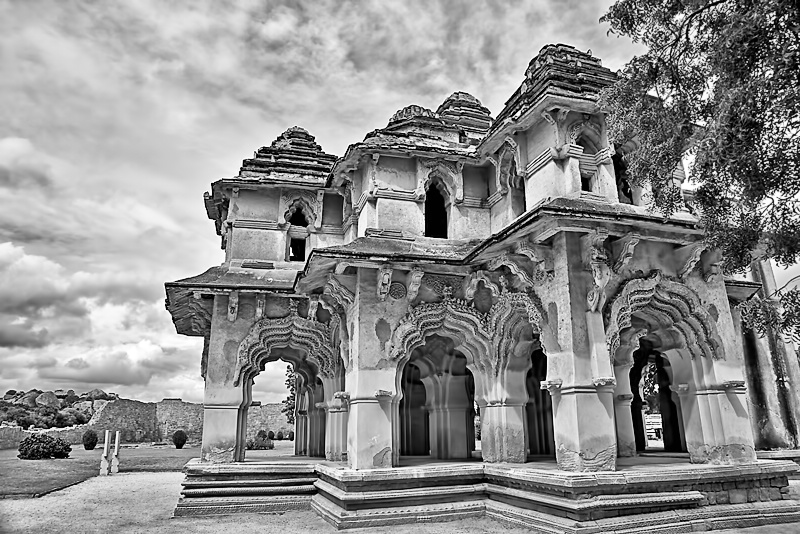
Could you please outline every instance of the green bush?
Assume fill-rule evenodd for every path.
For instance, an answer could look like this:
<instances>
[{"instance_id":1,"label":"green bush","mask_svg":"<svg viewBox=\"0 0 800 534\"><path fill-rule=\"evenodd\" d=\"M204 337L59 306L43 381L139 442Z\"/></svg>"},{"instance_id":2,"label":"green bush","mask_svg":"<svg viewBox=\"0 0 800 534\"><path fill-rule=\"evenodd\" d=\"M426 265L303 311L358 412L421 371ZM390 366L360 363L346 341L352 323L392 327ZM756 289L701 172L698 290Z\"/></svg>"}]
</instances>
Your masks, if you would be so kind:
<instances>
[{"instance_id":1,"label":"green bush","mask_svg":"<svg viewBox=\"0 0 800 534\"><path fill-rule=\"evenodd\" d=\"M278 431L277 436L276 434L276 439L279 440L283 440L284 438L283 432L282 431Z\"/></svg>"},{"instance_id":2,"label":"green bush","mask_svg":"<svg viewBox=\"0 0 800 534\"><path fill-rule=\"evenodd\" d=\"M267 437L270 441L271 440L275 439L275 435L273 431L270 430L267 435Z\"/></svg>"},{"instance_id":3,"label":"green bush","mask_svg":"<svg viewBox=\"0 0 800 534\"><path fill-rule=\"evenodd\" d=\"M20 444L18 458L23 459L48 459L52 457L57 458L68 458L71 451L71 446L64 440L60 438L54 438L44 434L39 433L26 437Z\"/></svg>"},{"instance_id":4,"label":"green bush","mask_svg":"<svg viewBox=\"0 0 800 534\"><path fill-rule=\"evenodd\" d=\"M60 459L68 458L70 453L73 450L68 442L61 438L54 438L54 441L52 451L52 457Z\"/></svg>"},{"instance_id":5,"label":"green bush","mask_svg":"<svg viewBox=\"0 0 800 534\"><path fill-rule=\"evenodd\" d=\"M294 431L291 431L291 429L288 433L288 439L289 441L293 441L294 439Z\"/></svg>"},{"instance_id":6,"label":"green bush","mask_svg":"<svg viewBox=\"0 0 800 534\"><path fill-rule=\"evenodd\" d=\"M173 434L172 439L176 449L182 449L186 442L188 438L186 434L183 430L179 429Z\"/></svg>"},{"instance_id":7,"label":"green bush","mask_svg":"<svg viewBox=\"0 0 800 534\"><path fill-rule=\"evenodd\" d=\"M85 450L94 450L98 442L98 437L97 432L91 429L87 429L84 433L82 437L82 442Z\"/></svg>"},{"instance_id":8,"label":"green bush","mask_svg":"<svg viewBox=\"0 0 800 534\"><path fill-rule=\"evenodd\" d=\"M274 445L273 441L265 437L258 436L253 440L248 440L247 445L247 449L252 450L269 450L274 449Z\"/></svg>"},{"instance_id":9,"label":"green bush","mask_svg":"<svg viewBox=\"0 0 800 534\"><path fill-rule=\"evenodd\" d=\"M262 429L257 432L256 437L264 440L268 439L268 432Z\"/></svg>"}]
</instances>

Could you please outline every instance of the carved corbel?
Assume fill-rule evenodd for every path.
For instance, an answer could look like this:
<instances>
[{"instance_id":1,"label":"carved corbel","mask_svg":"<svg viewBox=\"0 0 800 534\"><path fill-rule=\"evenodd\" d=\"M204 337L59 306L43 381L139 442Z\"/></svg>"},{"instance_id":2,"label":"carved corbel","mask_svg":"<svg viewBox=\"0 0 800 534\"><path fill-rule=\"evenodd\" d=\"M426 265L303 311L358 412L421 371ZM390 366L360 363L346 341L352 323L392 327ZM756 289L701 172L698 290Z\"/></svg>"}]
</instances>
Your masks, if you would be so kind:
<instances>
[{"instance_id":1,"label":"carved corbel","mask_svg":"<svg viewBox=\"0 0 800 534\"><path fill-rule=\"evenodd\" d=\"M264 315L266 300L266 296L263 294L256 294L256 309L255 316L256 314L256 319L260 319Z\"/></svg>"},{"instance_id":2,"label":"carved corbel","mask_svg":"<svg viewBox=\"0 0 800 534\"><path fill-rule=\"evenodd\" d=\"M238 291L232 291L229 296L228 305L228 313L227 318L231 323L237 319L239 303L239 295Z\"/></svg>"},{"instance_id":3,"label":"carved corbel","mask_svg":"<svg viewBox=\"0 0 800 534\"><path fill-rule=\"evenodd\" d=\"M377 290L377 295L380 301L385 301L388 295L392 277L392 267L388 265L383 265L378 269Z\"/></svg>"},{"instance_id":4,"label":"carved corbel","mask_svg":"<svg viewBox=\"0 0 800 534\"><path fill-rule=\"evenodd\" d=\"M554 271L551 247L540 245L535 245L522 241L516 243L513 251L517 254L527 256L533 264L532 278L535 283L539 284L552 281L554 276Z\"/></svg>"},{"instance_id":5,"label":"carved corbel","mask_svg":"<svg viewBox=\"0 0 800 534\"><path fill-rule=\"evenodd\" d=\"M308 320L316 320L317 312L318 307L320 303L319 295L311 295L309 298L309 304L307 316Z\"/></svg>"},{"instance_id":6,"label":"carved corbel","mask_svg":"<svg viewBox=\"0 0 800 534\"><path fill-rule=\"evenodd\" d=\"M422 280L424 275L424 271L418 267L414 267L408 274L407 281L407 298L409 303L414 301L413 300L417 297Z\"/></svg>"},{"instance_id":7,"label":"carved corbel","mask_svg":"<svg viewBox=\"0 0 800 534\"><path fill-rule=\"evenodd\" d=\"M701 263L703 274L703 278L705 282L709 282L716 278L720 277L722 272L720 264L722 260L720 252L715 249L709 249L705 254L701 255Z\"/></svg>"},{"instance_id":8,"label":"carved corbel","mask_svg":"<svg viewBox=\"0 0 800 534\"><path fill-rule=\"evenodd\" d=\"M533 287L534 283L532 279L519 264L514 261L507 252L503 252L486 263L488 271L494 271L503 266L507 267L511 272L513 274L518 277L523 284L528 287Z\"/></svg>"},{"instance_id":9,"label":"carved corbel","mask_svg":"<svg viewBox=\"0 0 800 534\"><path fill-rule=\"evenodd\" d=\"M702 242L697 242L685 246L677 247L674 251L675 256L679 263L678 274L679 278L683 281L687 279L701 258L702 254L708 246Z\"/></svg>"},{"instance_id":10,"label":"carved corbel","mask_svg":"<svg viewBox=\"0 0 800 534\"><path fill-rule=\"evenodd\" d=\"M498 298L501 293L501 288L490 279L486 271L480 270L469 275L469 280L465 288L465 299L468 301L472 301L477 290L479 282L482 282L486 288L490 290L493 298Z\"/></svg>"},{"instance_id":11,"label":"carved corbel","mask_svg":"<svg viewBox=\"0 0 800 534\"><path fill-rule=\"evenodd\" d=\"M637 233L630 233L613 243L614 248L618 250L616 260L613 269L616 274L620 273L627 265L633 257L635 249L641 238Z\"/></svg>"},{"instance_id":12,"label":"carved corbel","mask_svg":"<svg viewBox=\"0 0 800 534\"><path fill-rule=\"evenodd\" d=\"M613 377L597 377L592 380L592 384L597 388L604 387L611 387L616 386L616 379Z\"/></svg>"},{"instance_id":13,"label":"carved corbel","mask_svg":"<svg viewBox=\"0 0 800 534\"><path fill-rule=\"evenodd\" d=\"M348 310L355 300L355 294L346 287L333 275L329 275L328 279L323 291L323 294L328 295L344 310Z\"/></svg>"},{"instance_id":14,"label":"carved corbel","mask_svg":"<svg viewBox=\"0 0 800 534\"><path fill-rule=\"evenodd\" d=\"M552 395L560 391L563 383L563 379L557 378L559 379L555 379L547 380L540 382L540 390L546 390Z\"/></svg>"},{"instance_id":15,"label":"carved corbel","mask_svg":"<svg viewBox=\"0 0 800 534\"><path fill-rule=\"evenodd\" d=\"M321 189L317 191L316 199L319 212L315 218L313 225L316 228L320 228L322 224L322 209L324 201L324 191L325 190Z\"/></svg>"},{"instance_id":16,"label":"carved corbel","mask_svg":"<svg viewBox=\"0 0 800 534\"><path fill-rule=\"evenodd\" d=\"M587 235L581 238L583 248L584 262L584 267L592 273L593 285L587 295L587 305L590 312L597 312L601 310L606 300L605 292L605 288L611 277L611 272L608 263L608 255L604 246L605 241L608 237L608 232L604 229L599 229L595 232Z\"/></svg>"},{"instance_id":17,"label":"carved corbel","mask_svg":"<svg viewBox=\"0 0 800 534\"><path fill-rule=\"evenodd\" d=\"M380 389L375 391L374 396L374 397L380 401L389 400L392 396L393 398L393 393L391 391L385 390L380 390Z\"/></svg>"}]
</instances>

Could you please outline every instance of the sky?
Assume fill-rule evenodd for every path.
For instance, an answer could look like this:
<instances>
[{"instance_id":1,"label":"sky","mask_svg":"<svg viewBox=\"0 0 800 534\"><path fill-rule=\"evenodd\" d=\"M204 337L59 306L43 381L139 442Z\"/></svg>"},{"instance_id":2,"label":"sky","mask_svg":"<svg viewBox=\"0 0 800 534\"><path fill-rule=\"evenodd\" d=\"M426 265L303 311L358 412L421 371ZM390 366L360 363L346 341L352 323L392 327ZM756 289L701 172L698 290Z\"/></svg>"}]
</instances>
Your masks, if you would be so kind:
<instances>
[{"instance_id":1,"label":"sky","mask_svg":"<svg viewBox=\"0 0 800 534\"><path fill-rule=\"evenodd\" d=\"M102 389L147 402L173 396L200 403L204 394L199 365L203 339L177 335L164 306L164 283L200 273L224 260L212 222L206 218L202 197L212 181L236 175L242 160L295 124L308 129L327 152L339 155L370 131L384 126L393 112L412 103L435 109L452 91L463 90L475 95L496 115L523 78L528 62L545 44L561 42L592 52L614 71L643 49L612 35L598 22L611 0L484 1L371 1L171 0L78 1L0 0L0 389ZM275 403L285 397L283 363L274 363L256 379L253 399Z\"/></svg>"}]
</instances>

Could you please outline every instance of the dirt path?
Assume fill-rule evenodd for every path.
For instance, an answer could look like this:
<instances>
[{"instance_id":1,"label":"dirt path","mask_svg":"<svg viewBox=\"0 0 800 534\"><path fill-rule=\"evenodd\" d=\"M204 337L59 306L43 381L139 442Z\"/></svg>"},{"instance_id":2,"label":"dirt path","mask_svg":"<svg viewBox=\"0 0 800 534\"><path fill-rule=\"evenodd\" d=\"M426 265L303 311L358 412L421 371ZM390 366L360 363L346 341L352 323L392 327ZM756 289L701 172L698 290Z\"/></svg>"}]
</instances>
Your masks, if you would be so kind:
<instances>
[{"instance_id":1,"label":"dirt path","mask_svg":"<svg viewBox=\"0 0 800 534\"><path fill-rule=\"evenodd\" d=\"M179 494L183 474L175 472L118 474L110 477L96 477L72 487L36 499L0 500L0 533L109 533L218 533L233 534L274 529L282 534L305 534L311 532L332 533L337 532L312 512L295 512L278 515L258 514L245 514L199 518L170 518ZM374 534L400 534L412 531L417 534L521 534L530 531L506 527L490 520L481 519L428 524L405 525L354 531ZM800 533L800 524L780 525L716 532L728 534L779 534Z\"/></svg>"}]
</instances>

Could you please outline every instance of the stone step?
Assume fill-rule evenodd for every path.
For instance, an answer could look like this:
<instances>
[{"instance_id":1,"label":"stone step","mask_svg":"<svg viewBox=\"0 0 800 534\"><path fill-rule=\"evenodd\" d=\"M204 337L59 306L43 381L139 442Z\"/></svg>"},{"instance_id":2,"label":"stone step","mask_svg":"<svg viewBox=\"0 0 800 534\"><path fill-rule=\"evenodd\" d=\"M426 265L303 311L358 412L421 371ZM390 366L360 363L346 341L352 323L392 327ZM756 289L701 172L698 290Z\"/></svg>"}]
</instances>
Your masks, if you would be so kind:
<instances>
[{"instance_id":1,"label":"stone step","mask_svg":"<svg viewBox=\"0 0 800 534\"><path fill-rule=\"evenodd\" d=\"M301 495L279 495L263 496L241 495L227 497L200 497L180 498L174 512L174 517L204 515L220 515L238 513L278 513L293 510L309 510L312 494L303 494Z\"/></svg>"},{"instance_id":2,"label":"stone step","mask_svg":"<svg viewBox=\"0 0 800 534\"><path fill-rule=\"evenodd\" d=\"M312 483L311 485L273 486L254 486L238 487L224 486L209 488L185 489L181 492L184 498L203 497L216 497L258 495L287 495L312 494L316 491L315 487Z\"/></svg>"},{"instance_id":3,"label":"stone step","mask_svg":"<svg viewBox=\"0 0 800 534\"><path fill-rule=\"evenodd\" d=\"M447 486L384 490L348 492L321 480L317 480L314 485L319 493L326 499L347 510L358 510L367 508L386 507L392 508L445 503L481 499L485 498L486 492L486 484L453 485Z\"/></svg>"},{"instance_id":4,"label":"stone step","mask_svg":"<svg viewBox=\"0 0 800 534\"><path fill-rule=\"evenodd\" d=\"M188 488L192 489L199 488L249 487L296 486L304 486L313 485L317 479L316 477L280 478L245 478L214 480L210 480L206 478L199 478L187 477L182 484L184 488Z\"/></svg>"}]
</instances>

